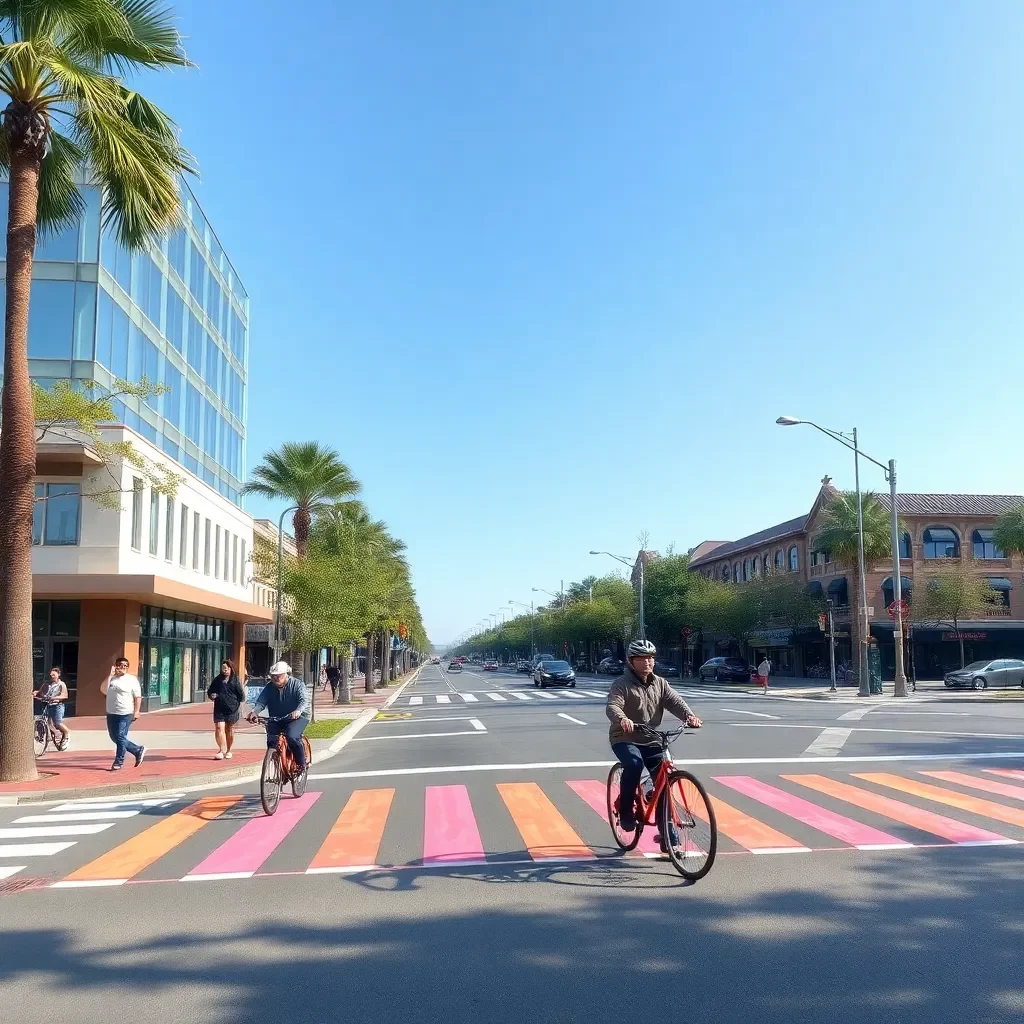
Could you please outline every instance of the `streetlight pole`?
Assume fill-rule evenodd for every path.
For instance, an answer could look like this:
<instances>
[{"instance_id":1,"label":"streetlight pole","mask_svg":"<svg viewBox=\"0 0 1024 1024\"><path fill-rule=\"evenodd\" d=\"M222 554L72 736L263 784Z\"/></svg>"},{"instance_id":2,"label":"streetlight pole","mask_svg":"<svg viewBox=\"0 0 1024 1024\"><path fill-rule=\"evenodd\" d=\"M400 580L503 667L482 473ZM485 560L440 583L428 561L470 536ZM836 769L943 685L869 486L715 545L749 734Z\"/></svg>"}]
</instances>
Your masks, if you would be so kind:
<instances>
[{"instance_id":1,"label":"streetlight pole","mask_svg":"<svg viewBox=\"0 0 1024 1024\"><path fill-rule=\"evenodd\" d=\"M639 588L638 601L639 623L639 639L646 639L644 596L644 559L642 551L639 558ZM635 568L635 563L627 558L613 554L607 551L599 551L591 550L590 555L607 555L631 568Z\"/></svg>"},{"instance_id":2,"label":"streetlight pole","mask_svg":"<svg viewBox=\"0 0 1024 1024\"><path fill-rule=\"evenodd\" d=\"M870 695L868 655L868 621L866 587L866 575L864 545L863 516L861 492L859 480L859 451L857 429L855 426L852 431L855 460L855 481L858 523L858 560L860 583L860 603L858 613L861 623L861 651L858 695Z\"/></svg>"},{"instance_id":3,"label":"streetlight pole","mask_svg":"<svg viewBox=\"0 0 1024 1024\"><path fill-rule=\"evenodd\" d=\"M529 608L531 619L531 660L536 653L535 642L535 612L533 600L528 606L522 602L518 602L510 599L510 605L519 605L524 608Z\"/></svg>"}]
</instances>

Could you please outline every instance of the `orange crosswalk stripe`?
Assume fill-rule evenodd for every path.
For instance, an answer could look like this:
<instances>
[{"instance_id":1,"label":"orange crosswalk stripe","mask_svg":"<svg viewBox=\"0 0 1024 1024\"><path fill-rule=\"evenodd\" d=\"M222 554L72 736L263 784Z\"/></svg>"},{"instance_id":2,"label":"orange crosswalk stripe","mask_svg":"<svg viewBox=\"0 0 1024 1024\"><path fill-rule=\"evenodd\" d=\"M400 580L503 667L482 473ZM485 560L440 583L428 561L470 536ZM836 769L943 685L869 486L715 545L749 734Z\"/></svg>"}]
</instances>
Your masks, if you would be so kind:
<instances>
[{"instance_id":1,"label":"orange crosswalk stripe","mask_svg":"<svg viewBox=\"0 0 1024 1024\"><path fill-rule=\"evenodd\" d=\"M978 778L962 773L954 771L922 771L920 774L962 786L1011 798L1024 801L1024 787L1000 782L983 778Z\"/></svg>"},{"instance_id":2,"label":"orange crosswalk stripe","mask_svg":"<svg viewBox=\"0 0 1024 1024\"><path fill-rule=\"evenodd\" d=\"M497 789L526 845L531 857L536 860L556 858L562 859L569 858L589 859L594 857L593 852L583 842L570 825L536 783L499 783Z\"/></svg>"},{"instance_id":3,"label":"orange crosswalk stripe","mask_svg":"<svg viewBox=\"0 0 1024 1024\"><path fill-rule=\"evenodd\" d=\"M810 851L806 846L716 797L710 796L711 801L719 831L746 849L754 853ZM691 808L699 815L703 808L701 801L696 800Z\"/></svg>"},{"instance_id":4,"label":"orange crosswalk stripe","mask_svg":"<svg viewBox=\"0 0 1024 1024\"><path fill-rule=\"evenodd\" d=\"M208 823L217 818L242 799L242 794L225 796L205 797L160 821L72 873L63 881L73 883L130 879L180 844Z\"/></svg>"},{"instance_id":5,"label":"orange crosswalk stripe","mask_svg":"<svg viewBox=\"0 0 1024 1024\"><path fill-rule=\"evenodd\" d=\"M395 792L394 788L387 789L358 790L352 794L307 870L311 873L347 871L374 866Z\"/></svg>"},{"instance_id":6,"label":"orange crosswalk stripe","mask_svg":"<svg viewBox=\"0 0 1024 1024\"><path fill-rule=\"evenodd\" d=\"M854 773L855 777L963 810L1024 828L1024 810L1006 806L987 800L951 791L888 773Z\"/></svg>"}]
</instances>

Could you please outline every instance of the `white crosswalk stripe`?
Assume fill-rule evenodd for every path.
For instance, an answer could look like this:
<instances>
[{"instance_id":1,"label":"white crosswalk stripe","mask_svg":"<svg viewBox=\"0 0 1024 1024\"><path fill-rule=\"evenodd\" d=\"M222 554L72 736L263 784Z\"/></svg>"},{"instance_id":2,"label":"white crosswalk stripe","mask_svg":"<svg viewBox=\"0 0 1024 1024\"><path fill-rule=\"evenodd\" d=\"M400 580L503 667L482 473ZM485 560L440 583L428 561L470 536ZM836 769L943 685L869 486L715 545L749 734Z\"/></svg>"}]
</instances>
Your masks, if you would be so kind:
<instances>
[{"instance_id":1,"label":"white crosswalk stripe","mask_svg":"<svg viewBox=\"0 0 1024 1024\"><path fill-rule=\"evenodd\" d=\"M18 872L24 869L26 865L2 865L0 868L0 880L11 877Z\"/></svg>"},{"instance_id":2,"label":"white crosswalk stripe","mask_svg":"<svg viewBox=\"0 0 1024 1024\"><path fill-rule=\"evenodd\" d=\"M555 694L544 691L538 691L533 695L539 698L547 699L552 700L557 700L558 698Z\"/></svg>"},{"instance_id":3,"label":"white crosswalk stripe","mask_svg":"<svg viewBox=\"0 0 1024 1024\"><path fill-rule=\"evenodd\" d=\"M436 704L451 704L450 696L443 694L439 694L435 696Z\"/></svg>"},{"instance_id":4,"label":"white crosswalk stripe","mask_svg":"<svg viewBox=\"0 0 1024 1024\"><path fill-rule=\"evenodd\" d=\"M136 809L132 810L88 811L29 815L15 819L11 824L38 824L104 820L125 818L138 815L141 810Z\"/></svg>"},{"instance_id":5,"label":"white crosswalk stripe","mask_svg":"<svg viewBox=\"0 0 1024 1024\"><path fill-rule=\"evenodd\" d=\"M423 703L423 696L419 695L410 697L409 703L411 706L420 705Z\"/></svg>"},{"instance_id":6,"label":"white crosswalk stripe","mask_svg":"<svg viewBox=\"0 0 1024 1024\"><path fill-rule=\"evenodd\" d=\"M51 856L75 845L73 841L66 842L40 843L31 843L0 845L0 857L7 858L19 858L37 856Z\"/></svg>"},{"instance_id":7,"label":"white crosswalk stripe","mask_svg":"<svg viewBox=\"0 0 1024 1024\"><path fill-rule=\"evenodd\" d=\"M471 693L458 694L464 701L468 703L473 702L478 702L477 696Z\"/></svg>"},{"instance_id":8,"label":"white crosswalk stripe","mask_svg":"<svg viewBox=\"0 0 1024 1024\"><path fill-rule=\"evenodd\" d=\"M582 690L578 692L582 695L597 698L603 698L607 697L607 694L599 692Z\"/></svg>"},{"instance_id":9,"label":"white crosswalk stripe","mask_svg":"<svg viewBox=\"0 0 1024 1024\"><path fill-rule=\"evenodd\" d=\"M507 701L507 697L501 694L497 693L487 693L488 698L496 701L500 701L504 702Z\"/></svg>"},{"instance_id":10,"label":"white crosswalk stripe","mask_svg":"<svg viewBox=\"0 0 1024 1024\"><path fill-rule=\"evenodd\" d=\"M528 700L532 699L531 695L517 691L509 691L512 696L520 700Z\"/></svg>"},{"instance_id":11,"label":"white crosswalk stripe","mask_svg":"<svg viewBox=\"0 0 1024 1024\"><path fill-rule=\"evenodd\" d=\"M95 822L84 824L46 825L37 827L5 828L0 828L0 839L43 838L96 834L113 826L114 822Z\"/></svg>"},{"instance_id":12,"label":"white crosswalk stripe","mask_svg":"<svg viewBox=\"0 0 1024 1024\"><path fill-rule=\"evenodd\" d=\"M70 801L51 809L55 812L66 811L108 811L124 809L139 809L166 806L184 797L184 794L178 793L157 798L114 800L84 799L79 801Z\"/></svg>"}]
</instances>

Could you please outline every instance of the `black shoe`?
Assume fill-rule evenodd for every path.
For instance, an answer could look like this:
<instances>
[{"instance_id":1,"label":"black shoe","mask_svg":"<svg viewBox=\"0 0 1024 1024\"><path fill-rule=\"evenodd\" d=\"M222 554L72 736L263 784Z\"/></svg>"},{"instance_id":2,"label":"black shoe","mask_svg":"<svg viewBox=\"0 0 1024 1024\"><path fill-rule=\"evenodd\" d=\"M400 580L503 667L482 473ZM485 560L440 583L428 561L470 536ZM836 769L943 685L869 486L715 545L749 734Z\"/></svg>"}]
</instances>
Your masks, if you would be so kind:
<instances>
[{"instance_id":1,"label":"black shoe","mask_svg":"<svg viewBox=\"0 0 1024 1024\"><path fill-rule=\"evenodd\" d=\"M135 755L135 768L139 767L142 763L145 757L146 747L143 745Z\"/></svg>"},{"instance_id":2,"label":"black shoe","mask_svg":"<svg viewBox=\"0 0 1024 1024\"><path fill-rule=\"evenodd\" d=\"M625 832L635 832L637 828L637 823L634 815L620 814L620 828Z\"/></svg>"}]
</instances>

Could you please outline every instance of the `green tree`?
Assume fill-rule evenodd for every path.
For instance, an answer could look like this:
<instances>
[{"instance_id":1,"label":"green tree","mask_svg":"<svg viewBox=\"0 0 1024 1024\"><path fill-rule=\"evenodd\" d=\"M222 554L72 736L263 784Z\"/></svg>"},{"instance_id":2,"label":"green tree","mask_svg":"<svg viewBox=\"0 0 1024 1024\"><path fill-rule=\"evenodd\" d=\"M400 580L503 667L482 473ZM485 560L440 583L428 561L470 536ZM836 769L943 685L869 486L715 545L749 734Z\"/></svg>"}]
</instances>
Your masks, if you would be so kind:
<instances>
[{"instance_id":1,"label":"green tree","mask_svg":"<svg viewBox=\"0 0 1024 1024\"><path fill-rule=\"evenodd\" d=\"M689 571L689 556L669 553L648 563L645 569L645 620L648 634L658 643L679 642L681 627L692 624L687 621L686 606L687 593L699 577Z\"/></svg>"},{"instance_id":2,"label":"green tree","mask_svg":"<svg viewBox=\"0 0 1024 1024\"><path fill-rule=\"evenodd\" d=\"M999 516L995 524L994 539L997 548L1008 558L1016 556L1024 556L1024 503L1018 505Z\"/></svg>"},{"instance_id":3,"label":"green tree","mask_svg":"<svg viewBox=\"0 0 1024 1024\"><path fill-rule=\"evenodd\" d=\"M984 577L978 576L967 567L962 565L941 570L929 576L924 586L918 589L912 607L914 621L925 624L947 625L956 633L959 643L961 669L965 665L964 645L960 625L963 620L984 614L999 601L999 595Z\"/></svg>"},{"instance_id":4,"label":"green tree","mask_svg":"<svg viewBox=\"0 0 1024 1024\"><path fill-rule=\"evenodd\" d=\"M37 231L56 230L75 221L86 205L74 179L76 171L85 164L103 192L103 220L126 248L139 249L179 221L179 175L192 166L170 117L125 83L144 70L188 65L169 13L150 0L0 0L0 89L8 99L0 124L0 165L10 181L6 251L6 305L0 455L0 691L0 780L25 780L37 777L30 738L32 706L25 680L31 677L31 548L35 463L35 433L27 351L30 292Z\"/></svg>"},{"instance_id":5,"label":"green tree","mask_svg":"<svg viewBox=\"0 0 1024 1024\"><path fill-rule=\"evenodd\" d=\"M279 450L265 453L263 460L253 471L253 479L243 487L243 494L255 494L266 498L285 500L296 506L292 518L293 532L299 557L305 554L314 515L327 509L336 503L359 494L361 487L337 453L315 441L305 442L285 442Z\"/></svg>"}]
</instances>

